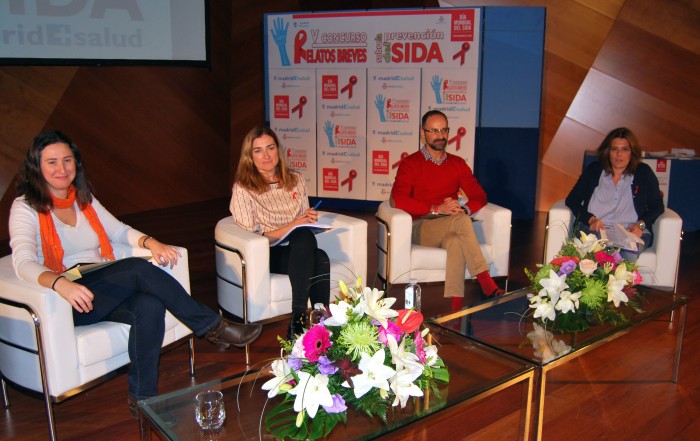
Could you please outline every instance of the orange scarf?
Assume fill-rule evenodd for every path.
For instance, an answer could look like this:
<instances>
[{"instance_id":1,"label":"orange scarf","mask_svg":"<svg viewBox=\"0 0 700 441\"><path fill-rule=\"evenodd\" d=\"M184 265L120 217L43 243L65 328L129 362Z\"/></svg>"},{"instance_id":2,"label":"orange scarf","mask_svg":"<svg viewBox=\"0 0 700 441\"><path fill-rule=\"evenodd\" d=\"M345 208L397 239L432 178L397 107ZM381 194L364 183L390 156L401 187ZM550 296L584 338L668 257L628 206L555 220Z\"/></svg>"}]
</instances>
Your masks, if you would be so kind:
<instances>
[{"instance_id":1,"label":"orange scarf","mask_svg":"<svg viewBox=\"0 0 700 441\"><path fill-rule=\"evenodd\" d=\"M67 269L63 264L64 251L53 220L50 212L45 213L39 212L39 220L40 232L44 261L44 265L56 273L61 273ZM101 257L111 260L115 259L110 241L92 205L89 203L80 209L87 219L92 228L98 236L100 245ZM76 190L72 184L68 190L67 199L59 199L51 195L54 207L61 209L72 207L75 202Z\"/></svg>"}]
</instances>

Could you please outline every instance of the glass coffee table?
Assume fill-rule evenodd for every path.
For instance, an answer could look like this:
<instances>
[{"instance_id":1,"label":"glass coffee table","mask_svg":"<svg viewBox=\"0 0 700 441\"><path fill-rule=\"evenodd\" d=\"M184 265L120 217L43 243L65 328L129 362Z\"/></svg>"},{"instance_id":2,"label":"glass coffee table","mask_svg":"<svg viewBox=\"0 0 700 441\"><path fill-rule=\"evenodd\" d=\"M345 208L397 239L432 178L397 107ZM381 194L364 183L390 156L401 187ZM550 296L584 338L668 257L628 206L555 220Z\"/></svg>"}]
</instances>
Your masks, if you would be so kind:
<instances>
[{"instance_id":1,"label":"glass coffee table","mask_svg":"<svg viewBox=\"0 0 700 441\"><path fill-rule=\"evenodd\" d=\"M530 313L524 317L529 308L527 294L531 292L529 288L524 288L495 299L433 318L432 322L456 331L473 340L537 365L536 379L537 383L535 417L536 415L535 439L541 440L545 403L545 396L548 371L623 335L643 323L653 320L670 313L672 324L675 311L679 310L674 361L671 381L677 383L687 308L687 298L677 294L640 287L645 299L641 306L644 312L638 313L625 306L625 315L630 319L628 323L615 326L606 324L593 324L586 332L568 333L553 333L533 321Z\"/></svg>"},{"instance_id":2,"label":"glass coffee table","mask_svg":"<svg viewBox=\"0 0 700 441\"><path fill-rule=\"evenodd\" d=\"M360 440L376 438L380 436L384 439L403 439L406 435L399 430L417 421L425 422L428 431L433 416L436 428L452 415L459 419L459 424L463 424L464 416L459 414L467 405L518 384L522 385L522 397L515 407L520 413L520 428L513 436L527 441L530 431L531 409L535 365L531 363L469 339L459 334L435 325L429 324L433 341L450 372L450 383L439 386L439 394L427 390L424 397L409 401L405 408L396 407L389 410L386 425L378 418L369 418L363 413L349 411L346 424L339 423L324 440ZM229 377L166 394L139 402L138 408L141 421L141 438L149 441L152 430L163 440L234 440L275 439L261 424L264 414L281 401L281 396L268 400L267 395L260 387L270 376L267 369ZM201 430L195 420L195 396L200 392L209 389L223 391L227 416L223 427L218 432L206 432Z\"/></svg>"}]
</instances>

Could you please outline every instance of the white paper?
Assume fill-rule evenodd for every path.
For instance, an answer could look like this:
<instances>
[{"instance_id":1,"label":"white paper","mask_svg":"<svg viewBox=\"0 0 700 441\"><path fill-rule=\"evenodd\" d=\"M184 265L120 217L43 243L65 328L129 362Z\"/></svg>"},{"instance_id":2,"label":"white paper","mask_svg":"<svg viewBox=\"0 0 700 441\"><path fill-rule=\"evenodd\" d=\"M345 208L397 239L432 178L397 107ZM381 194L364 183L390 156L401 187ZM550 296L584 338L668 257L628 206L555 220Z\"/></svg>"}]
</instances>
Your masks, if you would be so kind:
<instances>
[{"instance_id":1,"label":"white paper","mask_svg":"<svg viewBox=\"0 0 700 441\"><path fill-rule=\"evenodd\" d=\"M623 226L620 224L615 224L615 226L606 226L606 228L600 230L601 238L606 240L610 246L617 247L628 250L634 251L638 250L637 243L642 244L645 242L633 233L629 231Z\"/></svg>"},{"instance_id":2,"label":"white paper","mask_svg":"<svg viewBox=\"0 0 700 441\"><path fill-rule=\"evenodd\" d=\"M275 246L282 245L288 242L288 237L292 232L298 228L309 228L314 234L318 234L327 230L332 229L332 226L327 224L313 223L307 223L305 224L297 225L292 228L282 237L274 242L271 243L271 246Z\"/></svg>"}]
</instances>

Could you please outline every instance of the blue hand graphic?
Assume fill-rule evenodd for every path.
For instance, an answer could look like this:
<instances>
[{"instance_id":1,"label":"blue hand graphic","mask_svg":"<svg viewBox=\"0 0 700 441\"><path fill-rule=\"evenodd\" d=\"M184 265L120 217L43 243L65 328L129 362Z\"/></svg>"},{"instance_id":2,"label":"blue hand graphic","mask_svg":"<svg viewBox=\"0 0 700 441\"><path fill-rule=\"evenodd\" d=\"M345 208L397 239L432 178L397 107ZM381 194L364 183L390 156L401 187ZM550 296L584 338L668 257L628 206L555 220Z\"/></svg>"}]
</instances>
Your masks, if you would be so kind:
<instances>
[{"instance_id":1,"label":"blue hand graphic","mask_svg":"<svg viewBox=\"0 0 700 441\"><path fill-rule=\"evenodd\" d=\"M330 147L335 147L333 137L334 126L332 122L330 121L326 121L324 125L324 132L326 133Z\"/></svg>"},{"instance_id":2,"label":"blue hand graphic","mask_svg":"<svg viewBox=\"0 0 700 441\"><path fill-rule=\"evenodd\" d=\"M431 86L435 94L436 102L438 104L442 104L442 98L440 93L440 89L442 84L442 77L438 75L434 75L432 79Z\"/></svg>"},{"instance_id":3,"label":"blue hand graphic","mask_svg":"<svg viewBox=\"0 0 700 441\"><path fill-rule=\"evenodd\" d=\"M280 54L281 62L283 66L290 66L290 62L288 56L286 47L287 33L289 23L285 24L283 18L278 18L274 20L272 33L272 37L278 48Z\"/></svg>"},{"instance_id":4,"label":"blue hand graphic","mask_svg":"<svg viewBox=\"0 0 700 441\"><path fill-rule=\"evenodd\" d=\"M375 100L375 105L378 111L381 123L382 122L386 122L386 119L384 111L385 107L384 106L386 102L386 98L384 98L382 94L377 94Z\"/></svg>"}]
</instances>

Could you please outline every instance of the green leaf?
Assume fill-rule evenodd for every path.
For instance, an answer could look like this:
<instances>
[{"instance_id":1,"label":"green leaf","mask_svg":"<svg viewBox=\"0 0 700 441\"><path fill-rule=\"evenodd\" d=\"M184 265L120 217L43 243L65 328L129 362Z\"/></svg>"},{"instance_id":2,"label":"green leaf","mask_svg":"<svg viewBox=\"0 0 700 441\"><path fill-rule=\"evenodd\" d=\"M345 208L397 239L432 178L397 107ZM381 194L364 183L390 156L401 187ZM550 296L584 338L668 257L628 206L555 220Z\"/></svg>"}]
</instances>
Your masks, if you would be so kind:
<instances>
[{"instance_id":1,"label":"green leaf","mask_svg":"<svg viewBox=\"0 0 700 441\"><path fill-rule=\"evenodd\" d=\"M448 383L450 379L450 377L449 373L447 369L433 367L432 370L434 379L436 380L444 383Z\"/></svg>"}]
</instances>

